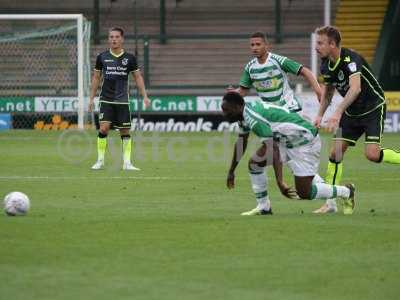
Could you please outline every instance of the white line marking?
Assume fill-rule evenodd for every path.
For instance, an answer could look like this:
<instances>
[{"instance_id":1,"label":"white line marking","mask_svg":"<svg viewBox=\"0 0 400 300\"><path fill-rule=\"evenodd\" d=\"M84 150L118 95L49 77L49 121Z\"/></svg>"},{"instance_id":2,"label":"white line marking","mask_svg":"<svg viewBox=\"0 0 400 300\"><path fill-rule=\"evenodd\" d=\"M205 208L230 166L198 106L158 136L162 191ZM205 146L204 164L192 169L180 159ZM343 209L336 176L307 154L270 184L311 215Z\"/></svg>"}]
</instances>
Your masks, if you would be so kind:
<instances>
[{"instance_id":1,"label":"white line marking","mask_svg":"<svg viewBox=\"0 0 400 300\"><path fill-rule=\"evenodd\" d=\"M91 177L87 176L59 176L61 177L55 176L0 176L0 180L100 180L98 179L111 180L131 179L140 180L171 180L180 181L203 180L224 180L224 177L183 177L149 176L117 176L95 176Z\"/></svg>"},{"instance_id":2,"label":"white line marking","mask_svg":"<svg viewBox=\"0 0 400 300\"><path fill-rule=\"evenodd\" d=\"M216 180L225 180L225 177L215 177L210 176L204 177L179 177L157 176L98 176L95 175L91 176L0 176L0 180L62 180L111 180L132 179L136 180L171 181L180 181L207 180L211 181ZM383 178L379 179L374 177L374 181L380 181L387 182L398 181L398 178ZM240 180L245 178L236 178Z\"/></svg>"}]
</instances>

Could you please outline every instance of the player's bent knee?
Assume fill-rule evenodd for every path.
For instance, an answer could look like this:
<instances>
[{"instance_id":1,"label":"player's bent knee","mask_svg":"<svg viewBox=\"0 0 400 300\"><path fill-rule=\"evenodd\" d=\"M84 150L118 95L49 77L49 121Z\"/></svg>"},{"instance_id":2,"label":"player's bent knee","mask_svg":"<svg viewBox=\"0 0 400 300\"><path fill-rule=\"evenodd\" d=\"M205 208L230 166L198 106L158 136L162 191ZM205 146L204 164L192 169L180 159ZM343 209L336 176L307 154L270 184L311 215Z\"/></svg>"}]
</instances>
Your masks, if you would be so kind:
<instances>
[{"instance_id":1,"label":"player's bent knee","mask_svg":"<svg viewBox=\"0 0 400 300\"><path fill-rule=\"evenodd\" d=\"M337 151L333 151L330 153L329 160L332 162L340 163L342 161L343 157L343 153L337 153Z\"/></svg>"},{"instance_id":2,"label":"player's bent knee","mask_svg":"<svg viewBox=\"0 0 400 300\"><path fill-rule=\"evenodd\" d=\"M110 124L108 123L101 123L99 128L99 132L103 134L107 135L110 129Z\"/></svg>"},{"instance_id":3,"label":"player's bent knee","mask_svg":"<svg viewBox=\"0 0 400 300\"><path fill-rule=\"evenodd\" d=\"M312 189L303 185L297 185L296 188L297 193L300 199L303 200L307 200L312 198L311 193L312 195Z\"/></svg>"},{"instance_id":4,"label":"player's bent knee","mask_svg":"<svg viewBox=\"0 0 400 300\"><path fill-rule=\"evenodd\" d=\"M342 145L337 147L334 146L331 150L329 157L329 158L331 162L335 162L340 163L343 159L344 154L346 151L348 146Z\"/></svg>"},{"instance_id":5,"label":"player's bent knee","mask_svg":"<svg viewBox=\"0 0 400 300\"><path fill-rule=\"evenodd\" d=\"M130 129L128 128L122 128L124 129L120 129L120 134L121 136L126 135L124 136L129 135L130 135Z\"/></svg>"},{"instance_id":6,"label":"player's bent knee","mask_svg":"<svg viewBox=\"0 0 400 300\"><path fill-rule=\"evenodd\" d=\"M309 192L301 191L297 191L298 195L301 198L299 199L306 200L310 199L310 194Z\"/></svg>"},{"instance_id":7,"label":"player's bent knee","mask_svg":"<svg viewBox=\"0 0 400 300\"><path fill-rule=\"evenodd\" d=\"M108 135L108 130L109 132L108 128L103 129L105 128L100 128L99 131L100 134L106 136Z\"/></svg>"},{"instance_id":8,"label":"player's bent knee","mask_svg":"<svg viewBox=\"0 0 400 300\"><path fill-rule=\"evenodd\" d=\"M369 151L365 153L366 158L371 161L374 162L379 162L380 160L380 150L379 152L375 151Z\"/></svg>"},{"instance_id":9,"label":"player's bent knee","mask_svg":"<svg viewBox=\"0 0 400 300\"><path fill-rule=\"evenodd\" d=\"M265 166L251 159L248 162L248 171L251 173L260 173L264 171L265 167Z\"/></svg>"}]
</instances>

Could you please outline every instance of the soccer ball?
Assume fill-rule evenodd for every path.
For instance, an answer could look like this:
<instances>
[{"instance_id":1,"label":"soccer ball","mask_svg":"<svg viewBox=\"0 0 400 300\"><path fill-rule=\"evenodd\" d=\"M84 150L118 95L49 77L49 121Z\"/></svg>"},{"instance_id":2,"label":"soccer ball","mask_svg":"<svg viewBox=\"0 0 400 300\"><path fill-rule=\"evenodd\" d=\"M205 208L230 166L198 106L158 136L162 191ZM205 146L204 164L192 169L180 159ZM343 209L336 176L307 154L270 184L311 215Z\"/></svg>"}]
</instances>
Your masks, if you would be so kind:
<instances>
[{"instance_id":1,"label":"soccer ball","mask_svg":"<svg viewBox=\"0 0 400 300\"><path fill-rule=\"evenodd\" d=\"M29 211L30 205L30 201L28 197L28 196L23 193L19 192L12 192L8 194L7 194L4 199L4 209L6 214L10 216L18 216L24 215Z\"/></svg>"}]
</instances>

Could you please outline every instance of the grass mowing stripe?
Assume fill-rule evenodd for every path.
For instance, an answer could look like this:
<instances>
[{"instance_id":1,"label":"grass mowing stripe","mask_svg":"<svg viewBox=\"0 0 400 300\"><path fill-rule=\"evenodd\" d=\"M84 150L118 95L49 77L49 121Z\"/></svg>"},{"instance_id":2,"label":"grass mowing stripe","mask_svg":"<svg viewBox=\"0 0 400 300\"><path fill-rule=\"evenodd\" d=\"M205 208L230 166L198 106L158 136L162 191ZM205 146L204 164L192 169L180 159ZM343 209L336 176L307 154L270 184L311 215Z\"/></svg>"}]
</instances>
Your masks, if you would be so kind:
<instances>
[{"instance_id":1,"label":"grass mowing stripe","mask_svg":"<svg viewBox=\"0 0 400 300\"><path fill-rule=\"evenodd\" d=\"M57 142L61 135L57 132L9 131L0 133L0 137L11 137L0 146L0 193L15 190L24 191L31 199L32 209L26 217L9 217L0 214L0 299L100 299L186 300L215 299L241 300L246 299L316 299L325 300L364 299L398 299L400 271L400 209L398 198L400 188L397 183L398 166L369 163L364 156L362 143L348 151L344 161L343 182L355 182L357 189L357 205L354 215L346 217L342 214L315 216L312 211L321 205L322 201L290 201L281 196L273 179L273 169L269 168L270 183L268 190L274 212L273 216L243 217L239 214L254 207L256 203L250 184L246 162L257 147L249 148L237 169L235 190L228 190L225 184L234 138L229 141L229 152L223 161L189 160L184 163L169 161L166 147L160 147L160 161L146 159L140 162L143 172L131 173L110 168L97 172L91 171L90 167L96 159L96 148L92 147L87 158L77 165L61 159L56 152ZM194 133L190 134L160 134L164 137L187 136L191 141L184 149L190 158L204 150L205 144L199 138L223 137L215 133ZM331 135L324 135L320 174L324 176ZM399 134L385 134L385 146L392 147L398 144ZM285 167L284 176L289 184L293 184L292 174ZM143 152L152 153L151 144L143 144ZM73 144L72 149L86 149L86 144ZM223 144L218 144L215 150L223 153ZM18 139L33 136L32 141Z\"/></svg>"}]
</instances>

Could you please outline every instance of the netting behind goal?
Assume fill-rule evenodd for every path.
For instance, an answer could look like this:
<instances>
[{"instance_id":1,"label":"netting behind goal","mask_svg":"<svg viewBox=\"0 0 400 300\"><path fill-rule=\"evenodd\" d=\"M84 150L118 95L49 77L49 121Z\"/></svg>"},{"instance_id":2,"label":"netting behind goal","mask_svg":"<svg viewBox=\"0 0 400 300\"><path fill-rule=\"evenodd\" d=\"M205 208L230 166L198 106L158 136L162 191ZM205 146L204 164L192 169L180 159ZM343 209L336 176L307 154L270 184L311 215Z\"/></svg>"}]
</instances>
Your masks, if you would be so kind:
<instances>
[{"instance_id":1,"label":"netting behind goal","mask_svg":"<svg viewBox=\"0 0 400 300\"><path fill-rule=\"evenodd\" d=\"M57 130L58 129L75 128L78 120L78 37L77 30L78 24L77 20L14 20L0 19L0 126L19 129ZM83 86L84 99L88 99L90 74L90 60L89 56L90 38L90 22L83 21Z\"/></svg>"}]
</instances>

